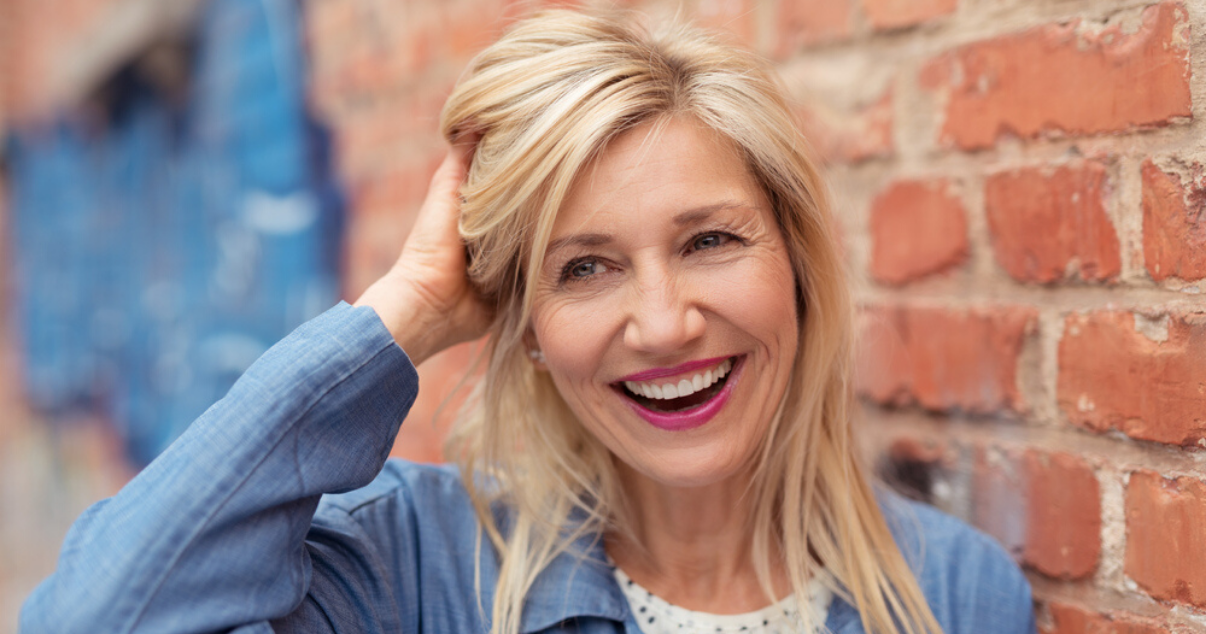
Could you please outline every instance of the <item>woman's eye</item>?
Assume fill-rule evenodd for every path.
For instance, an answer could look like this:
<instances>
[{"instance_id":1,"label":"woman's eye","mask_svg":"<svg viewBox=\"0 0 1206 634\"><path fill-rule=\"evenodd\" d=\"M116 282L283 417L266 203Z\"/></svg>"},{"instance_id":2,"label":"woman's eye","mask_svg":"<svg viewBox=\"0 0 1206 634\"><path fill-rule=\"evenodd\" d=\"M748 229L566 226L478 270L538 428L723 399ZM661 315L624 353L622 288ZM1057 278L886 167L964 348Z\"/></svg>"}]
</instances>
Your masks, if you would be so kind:
<instances>
[{"instance_id":1,"label":"woman's eye","mask_svg":"<svg viewBox=\"0 0 1206 634\"><path fill-rule=\"evenodd\" d=\"M721 233L706 233L698 236L694 238L691 244L691 250L695 251L700 250L704 250L718 247L724 245L733 238L729 235Z\"/></svg>"},{"instance_id":2,"label":"woman's eye","mask_svg":"<svg viewBox=\"0 0 1206 634\"><path fill-rule=\"evenodd\" d=\"M608 267L596 260L578 260L568 263L564 268L562 274L562 281L568 281L581 280L606 271Z\"/></svg>"}]
</instances>

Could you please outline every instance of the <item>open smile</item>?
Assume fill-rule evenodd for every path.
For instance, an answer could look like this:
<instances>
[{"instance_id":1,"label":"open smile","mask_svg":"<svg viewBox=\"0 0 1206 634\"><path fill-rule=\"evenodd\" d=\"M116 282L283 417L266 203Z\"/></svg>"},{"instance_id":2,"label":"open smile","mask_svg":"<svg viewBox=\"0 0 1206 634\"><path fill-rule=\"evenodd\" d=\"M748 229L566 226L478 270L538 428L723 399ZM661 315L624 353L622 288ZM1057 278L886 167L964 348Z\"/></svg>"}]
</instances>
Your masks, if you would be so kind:
<instances>
[{"instance_id":1,"label":"open smile","mask_svg":"<svg viewBox=\"0 0 1206 634\"><path fill-rule=\"evenodd\" d=\"M702 367L668 376L657 376L663 372L644 373L613 384L613 388L624 398L637 415L658 428L674 431L689 429L705 424L718 413L725 403L735 382L745 356L736 356L717 360ZM656 376L647 380L635 380L649 375Z\"/></svg>"}]
</instances>

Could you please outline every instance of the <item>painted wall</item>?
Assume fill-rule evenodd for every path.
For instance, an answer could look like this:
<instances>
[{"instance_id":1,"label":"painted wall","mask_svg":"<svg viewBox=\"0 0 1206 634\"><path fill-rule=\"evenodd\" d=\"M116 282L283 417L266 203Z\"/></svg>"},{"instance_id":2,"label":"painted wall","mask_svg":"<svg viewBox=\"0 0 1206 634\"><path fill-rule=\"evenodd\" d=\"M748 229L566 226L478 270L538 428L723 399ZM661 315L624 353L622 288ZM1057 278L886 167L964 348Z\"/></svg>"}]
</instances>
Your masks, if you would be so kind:
<instances>
[{"instance_id":1,"label":"painted wall","mask_svg":"<svg viewBox=\"0 0 1206 634\"><path fill-rule=\"evenodd\" d=\"M329 137L308 112L300 7L288 0L210 0L181 40L118 69L85 103L68 105L12 125L6 146L8 292L6 302L11 346L10 371L21 387L19 397L30 423L6 448L23 467L6 495L14 498L2 524L14 533L0 550L13 559L38 530L37 511L77 514L78 499L108 493L116 482L79 496L64 491L74 478L91 479L63 446L82 433L105 446L100 471L116 470L118 482L150 461L232 385L235 379L275 341L338 301L344 201L332 176ZM0 565L0 575L25 595L28 583L48 573L66 518L55 516L53 540L37 540L40 562L29 567ZM45 481L29 483L30 471L41 471ZM165 64L178 64L176 86ZM14 606L19 598L6 593L5 604ZM28 456L31 448L49 455Z\"/></svg>"}]
</instances>

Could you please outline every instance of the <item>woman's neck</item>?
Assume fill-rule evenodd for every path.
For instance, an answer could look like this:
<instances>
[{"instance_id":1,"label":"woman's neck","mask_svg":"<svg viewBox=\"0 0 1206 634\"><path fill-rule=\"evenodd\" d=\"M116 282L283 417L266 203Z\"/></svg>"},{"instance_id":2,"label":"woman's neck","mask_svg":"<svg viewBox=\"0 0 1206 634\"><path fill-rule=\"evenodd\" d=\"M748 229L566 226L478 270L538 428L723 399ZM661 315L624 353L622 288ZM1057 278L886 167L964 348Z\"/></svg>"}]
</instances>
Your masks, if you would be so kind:
<instances>
[{"instance_id":1,"label":"woman's neck","mask_svg":"<svg viewBox=\"0 0 1206 634\"><path fill-rule=\"evenodd\" d=\"M706 486L689 488L669 487L651 480L620 465L621 477L632 516L631 537L617 534L608 536L606 545L609 556L635 582L669 603L688 609L718 614L735 614L753 611L767 606L770 601L758 581L752 555L753 505L749 495L749 476L736 477ZM776 598L781 598L791 591L783 566L772 566L772 582Z\"/></svg>"}]
</instances>

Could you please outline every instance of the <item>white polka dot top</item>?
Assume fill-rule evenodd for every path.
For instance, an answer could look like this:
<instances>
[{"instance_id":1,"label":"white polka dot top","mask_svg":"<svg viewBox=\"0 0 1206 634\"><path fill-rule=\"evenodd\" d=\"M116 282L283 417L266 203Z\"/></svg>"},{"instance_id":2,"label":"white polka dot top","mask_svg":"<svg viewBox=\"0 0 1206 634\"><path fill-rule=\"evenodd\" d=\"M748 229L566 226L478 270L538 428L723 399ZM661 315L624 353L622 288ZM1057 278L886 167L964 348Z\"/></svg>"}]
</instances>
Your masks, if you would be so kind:
<instances>
[{"instance_id":1,"label":"white polka dot top","mask_svg":"<svg viewBox=\"0 0 1206 634\"><path fill-rule=\"evenodd\" d=\"M733 615L719 615L689 610L668 603L632 581L622 570L616 567L613 574L625 595L643 634L800 634L805 632L795 596L790 596L775 604L757 611ZM809 586L811 624L810 633L819 632L827 614L833 594L814 579Z\"/></svg>"}]
</instances>

